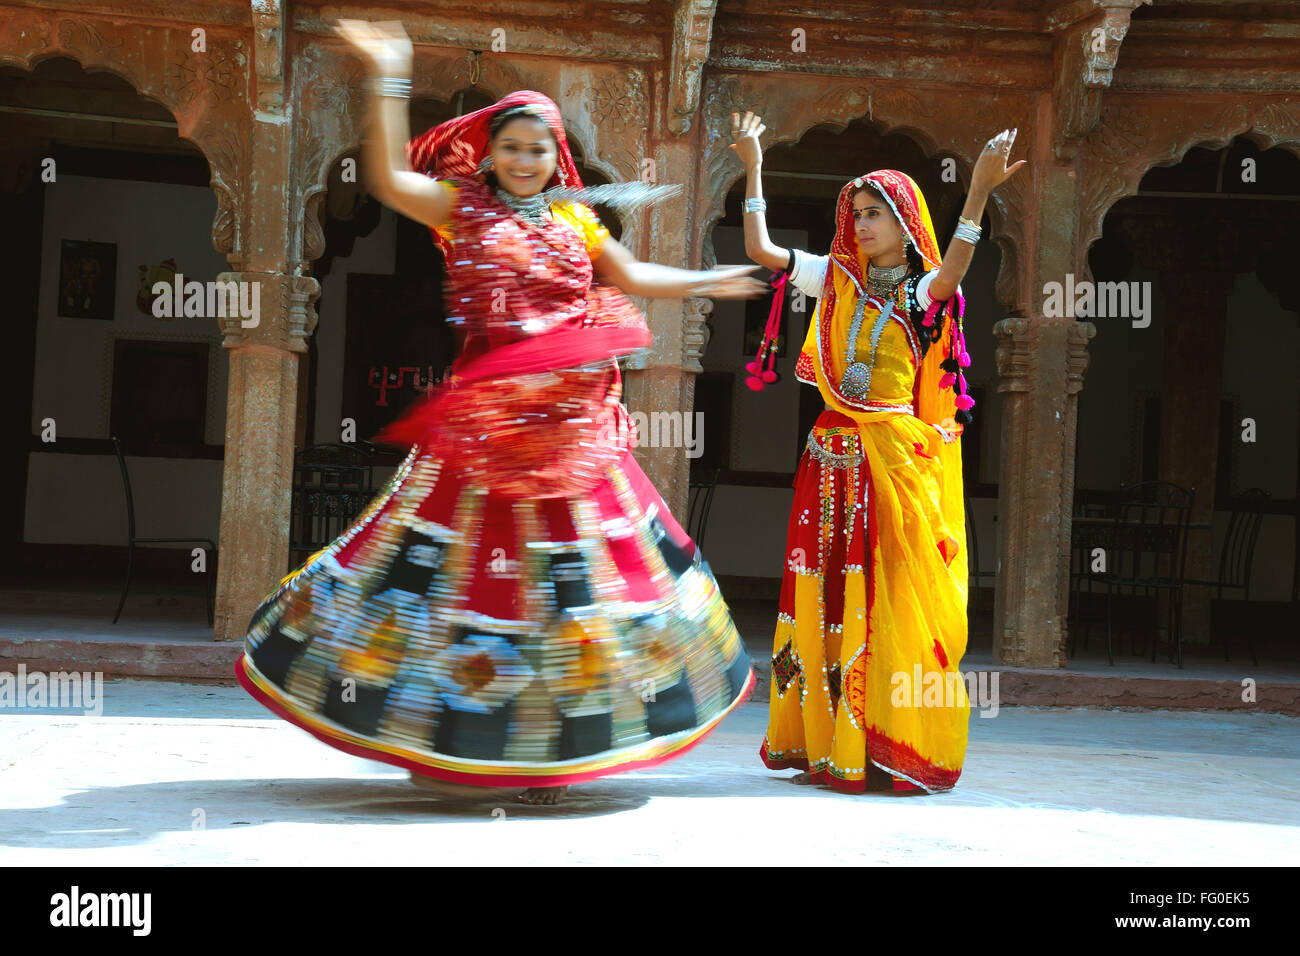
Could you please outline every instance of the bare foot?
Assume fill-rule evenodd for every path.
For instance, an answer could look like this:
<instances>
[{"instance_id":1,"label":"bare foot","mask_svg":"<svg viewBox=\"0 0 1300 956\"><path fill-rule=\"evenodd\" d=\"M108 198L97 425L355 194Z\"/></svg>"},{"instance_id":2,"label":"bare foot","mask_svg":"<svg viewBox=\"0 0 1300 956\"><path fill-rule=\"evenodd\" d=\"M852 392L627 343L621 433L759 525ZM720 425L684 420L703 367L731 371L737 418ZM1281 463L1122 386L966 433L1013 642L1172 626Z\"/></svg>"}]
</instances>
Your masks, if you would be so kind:
<instances>
[{"instance_id":1,"label":"bare foot","mask_svg":"<svg viewBox=\"0 0 1300 956\"><path fill-rule=\"evenodd\" d=\"M791 778L791 782L800 785L810 785L813 781L813 774L808 771L804 771Z\"/></svg>"},{"instance_id":2,"label":"bare foot","mask_svg":"<svg viewBox=\"0 0 1300 956\"><path fill-rule=\"evenodd\" d=\"M437 792L445 796L476 798L499 793L502 788L493 788L451 783L409 771L410 782L423 788Z\"/></svg>"},{"instance_id":3,"label":"bare foot","mask_svg":"<svg viewBox=\"0 0 1300 956\"><path fill-rule=\"evenodd\" d=\"M554 805L563 801L569 787L565 786L529 788L521 793L516 797L517 801L523 803L531 805Z\"/></svg>"}]
</instances>

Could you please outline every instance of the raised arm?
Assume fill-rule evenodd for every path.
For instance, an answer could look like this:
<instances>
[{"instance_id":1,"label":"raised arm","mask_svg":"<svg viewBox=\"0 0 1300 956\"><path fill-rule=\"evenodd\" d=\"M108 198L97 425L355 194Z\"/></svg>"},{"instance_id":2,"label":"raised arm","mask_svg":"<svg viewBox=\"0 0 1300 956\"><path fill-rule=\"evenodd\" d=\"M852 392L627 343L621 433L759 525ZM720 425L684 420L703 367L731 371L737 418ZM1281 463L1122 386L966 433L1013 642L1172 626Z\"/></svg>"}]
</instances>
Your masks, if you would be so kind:
<instances>
[{"instance_id":1,"label":"raised arm","mask_svg":"<svg viewBox=\"0 0 1300 956\"><path fill-rule=\"evenodd\" d=\"M961 216L978 227L991 191L1015 173L1026 161L1022 160L1009 167L1005 165L1017 131L1013 129L1004 131L989 141L975 164L971 185ZM941 301L951 298L968 268L973 256L974 244L953 237L943 255L943 259L937 275L930 283L929 294L932 300Z\"/></svg>"},{"instance_id":2,"label":"raised arm","mask_svg":"<svg viewBox=\"0 0 1300 956\"><path fill-rule=\"evenodd\" d=\"M404 147L410 138L408 104L413 52L409 39L399 21L371 22L356 20L340 20L334 29L366 63L371 81L367 83L367 120L369 133L364 142L362 158L366 186L370 193L391 209L431 228L447 223L451 206L451 190L425 175L408 169ZM394 82L375 84L381 78Z\"/></svg>"},{"instance_id":3,"label":"raised arm","mask_svg":"<svg viewBox=\"0 0 1300 956\"><path fill-rule=\"evenodd\" d=\"M593 259L593 269L602 282L617 287L627 294L655 298L679 298L691 296L725 299L752 298L767 291L767 284L749 276L756 266L728 266L709 271L692 271L640 261L628 250L612 238L606 238L602 244L599 255Z\"/></svg>"},{"instance_id":4,"label":"raised arm","mask_svg":"<svg viewBox=\"0 0 1300 956\"><path fill-rule=\"evenodd\" d=\"M760 117L747 111L742 121L738 113L732 113L733 143L728 147L735 150L745 167L747 182L745 206L763 207L761 177L762 155L759 137L766 128ZM742 214L746 255L759 264L774 271L786 268L790 255L789 251L773 243L769 236L765 220L765 212L760 208L748 212L742 206ZM753 204L747 200L760 200Z\"/></svg>"}]
</instances>

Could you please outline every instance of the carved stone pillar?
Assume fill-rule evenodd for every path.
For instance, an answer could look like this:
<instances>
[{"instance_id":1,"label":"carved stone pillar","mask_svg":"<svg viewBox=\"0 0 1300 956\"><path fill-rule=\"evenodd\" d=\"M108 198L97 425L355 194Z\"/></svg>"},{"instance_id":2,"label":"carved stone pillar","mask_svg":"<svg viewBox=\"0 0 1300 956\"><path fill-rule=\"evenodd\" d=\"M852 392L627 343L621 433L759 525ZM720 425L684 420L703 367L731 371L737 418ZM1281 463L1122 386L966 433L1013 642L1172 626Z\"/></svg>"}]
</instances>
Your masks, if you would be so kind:
<instances>
[{"instance_id":1,"label":"carved stone pillar","mask_svg":"<svg viewBox=\"0 0 1300 956\"><path fill-rule=\"evenodd\" d=\"M993 326L1000 343L996 351L1000 391L1004 393L998 507L1003 556L996 581L993 662L1015 666L1064 666L1070 554L1070 520L1073 492L1077 397L1088 362L1087 342L1097 331L1091 323L1034 316L1004 319Z\"/></svg>"},{"instance_id":2,"label":"carved stone pillar","mask_svg":"<svg viewBox=\"0 0 1300 956\"><path fill-rule=\"evenodd\" d=\"M258 603L287 571L291 490L300 357L317 322L314 302L319 294L319 282L295 267L302 224L287 198L294 194L292 126L274 118L283 52L276 27L278 13L272 9L257 20L258 105L268 112L256 113L248 134L247 154L258 158L239 195L238 232L242 239L236 258L240 271L220 274L218 280L257 284L261 315L246 327L239 316L220 319L224 345L229 351L229 375L214 639L240 640Z\"/></svg>"},{"instance_id":3,"label":"carved stone pillar","mask_svg":"<svg viewBox=\"0 0 1300 956\"><path fill-rule=\"evenodd\" d=\"M292 474L300 357L317 322L314 306L320 288L315 278L274 273L221 273L217 281L256 282L260 287L261 316L256 328L242 328L239 316L221 320L230 362L226 423L215 636L219 640L240 640L255 608L287 570Z\"/></svg>"},{"instance_id":4,"label":"carved stone pillar","mask_svg":"<svg viewBox=\"0 0 1300 956\"><path fill-rule=\"evenodd\" d=\"M694 407L694 382L707 339L707 315L712 306L707 299L654 299L643 303L656 342L648 354L627 361L624 399L630 411L653 415L680 416L683 436ZM689 209L698 163L692 136L652 144L661 182L685 184L682 195L651 207L652 220L646 238L637 253L645 261L687 268L699 268L692 251L692 224L697 218L697 210ZM689 483L689 460L686 447L666 447L660 432L661 446L653 447L644 434L636 451L637 460L678 520L685 523Z\"/></svg>"}]
</instances>

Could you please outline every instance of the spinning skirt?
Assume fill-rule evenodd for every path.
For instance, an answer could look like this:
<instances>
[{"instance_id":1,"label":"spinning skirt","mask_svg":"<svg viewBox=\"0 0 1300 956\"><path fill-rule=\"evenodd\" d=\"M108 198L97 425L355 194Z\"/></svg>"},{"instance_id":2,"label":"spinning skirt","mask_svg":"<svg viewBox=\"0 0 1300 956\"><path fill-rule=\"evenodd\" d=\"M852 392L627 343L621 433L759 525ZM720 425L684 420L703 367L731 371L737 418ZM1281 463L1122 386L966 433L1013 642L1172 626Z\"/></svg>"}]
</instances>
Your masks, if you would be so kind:
<instances>
[{"instance_id":1,"label":"spinning skirt","mask_svg":"<svg viewBox=\"0 0 1300 956\"><path fill-rule=\"evenodd\" d=\"M338 749L449 782L485 786L556 786L654 765L689 750L747 696L754 682L750 661L708 566L628 451L576 491L543 497L499 493L474 469L416 444L373 503L345 533L282 580L252 616L236 675L247 690L273 712Z\"/></svg>"}]
</instances>

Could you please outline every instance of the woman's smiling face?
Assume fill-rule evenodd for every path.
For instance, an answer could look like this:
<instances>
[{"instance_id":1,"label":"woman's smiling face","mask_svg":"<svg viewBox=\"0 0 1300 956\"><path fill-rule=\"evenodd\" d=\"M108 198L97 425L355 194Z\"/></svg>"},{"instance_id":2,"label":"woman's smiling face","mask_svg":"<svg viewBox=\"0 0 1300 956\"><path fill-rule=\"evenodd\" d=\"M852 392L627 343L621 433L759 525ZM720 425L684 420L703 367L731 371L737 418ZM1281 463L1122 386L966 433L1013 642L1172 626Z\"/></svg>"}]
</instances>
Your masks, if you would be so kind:
<instances>
[{"instance_id":1,"label":"woman's smiling face","mask_svg":"<svg viewBox=\"0 0 1300 956\"><path fill-rule=\"evenodd\" d=\"M493 170L501 187L514 195L531 196L541 191L554 173L557 165L557 147L550 129L542 120L532 117L519 117L506 122L492 141L490 152L493 162Z\"/></svg>"}]
</instances>

